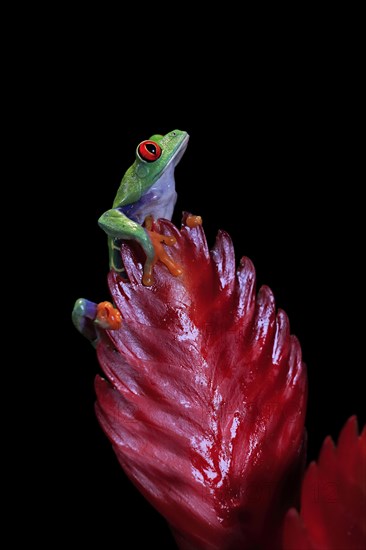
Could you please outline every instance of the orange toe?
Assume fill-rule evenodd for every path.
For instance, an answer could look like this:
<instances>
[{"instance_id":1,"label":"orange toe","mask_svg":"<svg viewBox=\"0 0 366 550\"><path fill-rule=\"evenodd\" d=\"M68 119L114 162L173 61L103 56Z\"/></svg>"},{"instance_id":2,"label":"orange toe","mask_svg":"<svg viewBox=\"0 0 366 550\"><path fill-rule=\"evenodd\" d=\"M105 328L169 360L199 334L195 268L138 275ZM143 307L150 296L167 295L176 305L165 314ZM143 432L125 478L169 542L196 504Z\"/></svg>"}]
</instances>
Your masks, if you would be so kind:
<instances>
[{"instance_id":1,"label":"orange toe","mask_svg":"<svg viewBox=\"0 0 366 550\"><path fill-rule=\"evenodd\" d=\"M203 217L190 214L189 214L186 219L186 222L185 222L188 227L193 228L202 225L202 218Z\"/></svg>"},{"instance_id":2,"label":"orange toe","mask_svg":"<svg viewBox=\"0 0 366 550\"><path fill-rule=\"evenodd\" d=\"M173 276L177 276L181 274L182 270L181 266L174 261L167 253L163 246L163 245L172 246L177 243L175 237L161 234L154 231L148 230L149 235L155 251L155 257L151 265L147 267L145 267L142 281L145 286L150 286L154 283L153 272L153 268L157 261L161 261L168 269Z\"/></svg>"},{"instance_id":3,"label":"orange toe","mask_svg":"<svg viewBox=\"0 0 366 550\"><path fill-rule=\"evenodd\" d=\"M109 330L115 330L121 327L122 321L121 313L108 301L104 301L97 305L97 313L95 321L97 325L104 329Z\"/></svg>"}]
</instances>

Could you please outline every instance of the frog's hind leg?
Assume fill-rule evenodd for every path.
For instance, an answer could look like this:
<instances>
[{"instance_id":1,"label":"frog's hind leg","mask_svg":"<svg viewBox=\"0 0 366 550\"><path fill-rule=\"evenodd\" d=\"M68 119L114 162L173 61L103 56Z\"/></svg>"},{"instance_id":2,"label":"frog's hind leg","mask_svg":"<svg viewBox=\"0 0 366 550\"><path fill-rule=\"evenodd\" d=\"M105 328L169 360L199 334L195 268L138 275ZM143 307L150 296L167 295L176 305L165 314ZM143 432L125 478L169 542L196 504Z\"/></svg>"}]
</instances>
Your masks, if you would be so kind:
<instances>
[{"instance_id":1,"label":"frog's hind leg","mask_svg":"<svg viewBox=\"0 0 366 550\"><path fill-rule=\"evenodd\" d=\"M84 336L92 343L96 342L97 338L97 333L94 321L96 317L97 313L97 304L91 301L81 298L76 300L72 313L72 320L74 325L79 332Z\"/></svg>"},{"instance_id":2,"label":"frog's hind leg","mask_svg":"<svg viewBox=\"0 0 366 550\"><path fill-rule=\"evenodd\" d=\"M94 345L95 345L98 339L98 329L113 330L120 328L122 321L120 312L109 302L102 302L98 304L82 298L80 298L75 303L72 314L72 321L79 332L84 336Z\"/></svg>"}]
</instances>

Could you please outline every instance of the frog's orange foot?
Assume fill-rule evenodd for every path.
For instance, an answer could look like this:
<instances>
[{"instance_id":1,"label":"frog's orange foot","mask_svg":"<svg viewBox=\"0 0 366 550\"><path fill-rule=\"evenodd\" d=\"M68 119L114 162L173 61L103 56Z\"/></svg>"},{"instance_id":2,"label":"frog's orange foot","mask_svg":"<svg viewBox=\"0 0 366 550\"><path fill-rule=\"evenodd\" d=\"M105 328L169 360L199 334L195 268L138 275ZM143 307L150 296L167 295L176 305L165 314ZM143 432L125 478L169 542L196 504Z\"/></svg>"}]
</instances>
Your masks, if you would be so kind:
<instances>
[{"instance_id":1,"label":"frog's orange foot","mask_svg":"<svg viewBox=\"0 0 366 550\"><path fill-rule=\"evenodd\" d=\"M167 253L163 246L163 245L172 246L177 243L175 237L158 233L154 231L148 230L149 235L155 251L155 256L153 262L145 266L142 282L146 286L150 286L154 283L153 272L152 274L153 268L157 261L161 261L168 269L173 276L179 276L183 271L180 265L175 262Z\"/></svg>"},{"instance_id":2,"label":"frog's orange foot","mask_svg":"<svg viewBox=\"0 0 366 550\"><path fill-rule=\"evenodd\" d=\"M199 226L202 225L202 217L200 216L189 214L188 214L185 219L185 225L186 225L190 228L194 228Z\"/></svg>"},{"instance_id":3,"label":"frog's orange foot","mask_svg":"<svg viewBox=\"0 0 366 550\"><path fill-rule=\"evenodd\" d=\"M97 312L95 320L95 323L100 327L107 330L115 330L120 328L122 323L122 319L121 314L110 302L106 301L97 304Z\"/></svg>"}]
</instances>

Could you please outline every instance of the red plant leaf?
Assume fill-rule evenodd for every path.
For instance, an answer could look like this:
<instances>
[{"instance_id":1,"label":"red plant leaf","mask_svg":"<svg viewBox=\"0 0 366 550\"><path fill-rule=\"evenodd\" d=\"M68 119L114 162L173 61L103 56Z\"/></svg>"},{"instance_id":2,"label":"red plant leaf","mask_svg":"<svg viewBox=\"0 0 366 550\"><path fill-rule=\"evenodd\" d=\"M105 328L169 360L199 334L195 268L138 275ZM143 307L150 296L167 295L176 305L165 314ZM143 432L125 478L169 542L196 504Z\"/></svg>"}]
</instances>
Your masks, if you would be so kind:
<instances>
[{"instance_id":1,"label":"red plant leaf","mask_svg":"<svg viewBox=\"0 0 366 550\"><path fill-rule=\"evenodd\" d=\"M324 441L318 463L312 462L309 466L303 481L301 503L301 511L300 515L293 509L289 511L286 517L284 528L284 550L364 550L366 546L366 427L358 437L357 420L354 415L347 422L340 433L337 449L329 435Z\"/></svg>"},{"instance_id":2,"label":"red plant leaf","mask_svg":"<svg viewBox=\"0 0 366 550\"><path fill-rule=\"evenodd\" d=\"M160 232L175 236L178 243L167 252L183 267L183 275L174 278L163 264L154 267L155 284L148 288L141 284L143 258L138 248L130 244L122 244L122 257L129 280L123 280L112 271L108 276L113 299L122 316L122 327L100 339L97 349L99 361L108 381L96 378L97 416L125 472L145 496L167 518L181 549L198 550L277 548L278 527L286 510L295 503L297 485L295 481L303 464L307 381L299 343L290 333L288 318L282 310L276 311L272 291L264 285L256 297L254 268L249 258L243 258L237 271L232 241L225 232L219 232L214 249L209 251L202 227L177 229L169 221L159 220Z\"/></svg>"}]
</instances>

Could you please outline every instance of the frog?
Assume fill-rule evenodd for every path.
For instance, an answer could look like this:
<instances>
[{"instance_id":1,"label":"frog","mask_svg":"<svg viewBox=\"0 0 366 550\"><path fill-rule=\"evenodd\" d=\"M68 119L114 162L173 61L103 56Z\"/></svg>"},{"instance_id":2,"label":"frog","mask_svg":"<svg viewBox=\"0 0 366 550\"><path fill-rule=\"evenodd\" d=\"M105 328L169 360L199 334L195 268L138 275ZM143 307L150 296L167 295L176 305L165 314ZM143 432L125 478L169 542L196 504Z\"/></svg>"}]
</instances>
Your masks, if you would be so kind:
<instances>
[{"instance_id":1,"label":"frog","mask_svg":"<svg viewBox=\"0 0 366 550\"><path fill-rule=\"evenodd\" d=\"M127 170L123 176L111 208L102 214L98 220L98 224L108 236L109 264L110 270L123 277L125 273L121 253L122 242L128 240L136 241L141 247L146 257L143 267L142 284L146 286L154 285L153 268L159 259L165 265L173 276L180 276L183 270L167 253L162 245L173 246L176 242L174 236L162 235L155 230L154 221L162 218L171 220L177 199L175 184L175 169L183 156L189 142L189 135L186 131L174 130L164 135L155 134L137 145L134 162ZM121 313L108 300L97 304L81 297L75 303L72 314L73 323L80 332L94 344L98 338L96 328L115 330L121 326L122 320ZM199 225L203 222L199 216L190 216L188 223L191 226Z\"/></svg>"},{"instance_id":2,"label":"frog","mask_svg":"<svg viewBox=\"0 0 366 550\"><path fill-rule=\"evenodd\" d=\"M133 239L139 243L146 255L143 276L143 284L150 287L153 283L152 270L156 256L156 248L149 232L142 225L147 218L163 218L171 220L177 199L174 172L187 147L189 136L186 131L175 130L163 135L156 134L141 142L137 147L135 161L123 176L111 209L106 211L98 220L98 225L108 234L109 258L110 269L123 274L123 265L120 252L122 240ZM179 268L174 269L171 265L173 274L180 274ZM171 244L171 240L167 240L166 244Z\"/></svg>"}]
</instances>

